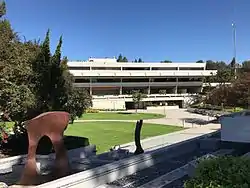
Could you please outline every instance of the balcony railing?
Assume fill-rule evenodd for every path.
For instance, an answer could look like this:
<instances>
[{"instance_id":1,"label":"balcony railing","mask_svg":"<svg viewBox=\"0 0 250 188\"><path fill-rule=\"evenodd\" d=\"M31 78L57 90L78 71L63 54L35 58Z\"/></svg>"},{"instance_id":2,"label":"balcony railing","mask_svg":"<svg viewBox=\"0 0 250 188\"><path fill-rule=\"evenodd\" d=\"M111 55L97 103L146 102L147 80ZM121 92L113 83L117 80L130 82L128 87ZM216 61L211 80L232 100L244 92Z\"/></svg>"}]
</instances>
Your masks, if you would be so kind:
<instances>
[{"instance_id":1,"label":"balcony railing","mask_svg":"<svg viewBox=\"0 0 250 188\"><path fill-rule=\"evenodd\" d=\"M172 71L174 70L162 71L155 70L149 71L122 71L110 70L106 70L102 71L98 70L87 71L83 70L70 70L70 71L74 76L79 77L169 77L188 76L210 76L217 73L217 71L207 70L202 70L182 71Z\"/></svg>"},{"instance_id":2,"label":"balcony railing","mask_svg":"<svg viewBox=\"0 0 250 188\"><path fill-rule=\"evenodd\" d=\"M174 97L186 97L195 96L198 94L194 93L196 94L182 93L184 94L153 94L147 95L147 98L151 99L152 98L160 98L165 97L169 98ZM92 95L93 99L131 99L132 97L132 95L102 95L104 96L96 95Z\"/></svg>"},{"instance_id":3,"label":"balcony railing","mask_svg":"<svg viewBox=\"0 0 250 188\"><path fill-rule=\"evenodd\" d=\"M154 86L158 87L163 86L198 86L202 86L202 82L193 81L189 81L187 82L126 82L116 83L118 82L110 83L74 83L74 86L79 87L115 87L145 87Z\"/></svg>"}]
</instances>

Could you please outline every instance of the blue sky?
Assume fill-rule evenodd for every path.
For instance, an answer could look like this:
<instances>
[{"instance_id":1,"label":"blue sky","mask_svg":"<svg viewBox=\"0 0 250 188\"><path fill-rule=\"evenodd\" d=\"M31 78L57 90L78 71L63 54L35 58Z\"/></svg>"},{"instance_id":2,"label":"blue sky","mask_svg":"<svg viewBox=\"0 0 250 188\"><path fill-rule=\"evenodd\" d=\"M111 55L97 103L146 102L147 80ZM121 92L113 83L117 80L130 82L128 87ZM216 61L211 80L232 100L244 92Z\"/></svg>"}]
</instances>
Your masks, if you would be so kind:
<instances>
[{"instance_id":1,"label":"blue sky","mask_svg":"<svg viewBox=\"0 0 250 188\"><path fill-rule=\"evenodd\" d=\"M48 28L51 28L51 45L53 50L60 36L63 35L63 55L67 55L70 60L82 60L91 57L109 57L118 56L120 52L131 60L141 57L145 61L157 61L166 60L189 62L201 59L223 60L227 62L232 59L233 53L232 30L232 20L236 21L237 29L237 59L241 61L246 59L250 59L250 10L250 0L69 0L6 0L8 11L7 17L11 22L13 27L20 35L24 35L28 39L43 39Z\"/></svg>"}]
</instances>

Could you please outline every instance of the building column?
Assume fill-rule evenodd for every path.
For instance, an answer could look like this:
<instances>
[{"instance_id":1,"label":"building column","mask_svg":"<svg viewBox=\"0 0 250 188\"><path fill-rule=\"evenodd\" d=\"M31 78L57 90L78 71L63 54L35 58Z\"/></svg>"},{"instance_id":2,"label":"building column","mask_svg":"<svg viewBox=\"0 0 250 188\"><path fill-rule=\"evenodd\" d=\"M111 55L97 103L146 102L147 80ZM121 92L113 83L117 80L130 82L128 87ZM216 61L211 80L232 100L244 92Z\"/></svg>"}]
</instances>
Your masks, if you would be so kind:
<instances>
[{"instance_id":1,"label":"building column","mask_svg":"<svg viewBox=\"0 0 250 188\"><path fill-rule=\"evenodd\" d=\"M120 95L122 95L122 77L120 80Z\"/></svg>"},{"instance_id":2,"label":"building column","mask_svg":"<svg viewBox=\"0 0 250 188\"><path fill-rule=\"evenodd\" d=\"M151 93L151 89L149 85L148 90L148 95L152 94Z\"/></svg>"},{"instance_id":3,"label":"building column","mask_svg":"<svg viewBox=\"0 0 250 188\"><path fill-rule=\"evenodd\" d=\"M202 87L198 87L195 92L195 93L199 93L203 91L203 87L201 86Z\"/></svg>"},{"instance_id":4,"label":"building column","mask_svg":"<svg viewBox=\"0 0 250 188\"><path fill-rule=\"evenodd\" d=\"M92 78L90 78L90 95L92 95Z\"/></svg>"},{"instance_id":5,"label":"building column","mask_svg":"<svg viewBox=\"0 0 250 188\"><path fill-rule=\"evenodd\" d=\"M149 96L151 93L151 88L150 84L151 82L151 78L149 78L148 93Z\"/></svg>"},{"instance_id":6,"label":"building column","mask_svg":"<svg viewBox=\"0 0 250 188\"><path fill-rule=\"evenodd\" d=\"M178 92L178 78L176 78L176 85L174 89L174 93L177 94Z\"/></svg>"}]
</instances>

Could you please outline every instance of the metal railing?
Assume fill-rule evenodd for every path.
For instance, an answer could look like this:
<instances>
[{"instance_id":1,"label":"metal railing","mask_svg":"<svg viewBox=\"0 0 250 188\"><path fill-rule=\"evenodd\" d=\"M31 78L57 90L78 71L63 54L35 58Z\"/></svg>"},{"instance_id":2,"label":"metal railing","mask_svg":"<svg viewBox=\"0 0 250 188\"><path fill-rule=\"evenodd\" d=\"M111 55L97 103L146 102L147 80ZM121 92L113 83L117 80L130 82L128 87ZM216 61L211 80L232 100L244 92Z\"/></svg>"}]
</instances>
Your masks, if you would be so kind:
<instances>
[{"instance_id":1,"label":"metal railing","mask_svg":"<svg viewBox=\"0 0 250 188\"><path fill-rule=\"evenodd\" d=\"M153 94L147 95L147 98L156 98L169 97L167 98L176 97L187 97L199 95L196 93L192 94L186 93L182 94ZM93 99L120 99L132 98L132 95L102 95L104 96L96 95L92 95Z\"/></svg>"}]
</instances>

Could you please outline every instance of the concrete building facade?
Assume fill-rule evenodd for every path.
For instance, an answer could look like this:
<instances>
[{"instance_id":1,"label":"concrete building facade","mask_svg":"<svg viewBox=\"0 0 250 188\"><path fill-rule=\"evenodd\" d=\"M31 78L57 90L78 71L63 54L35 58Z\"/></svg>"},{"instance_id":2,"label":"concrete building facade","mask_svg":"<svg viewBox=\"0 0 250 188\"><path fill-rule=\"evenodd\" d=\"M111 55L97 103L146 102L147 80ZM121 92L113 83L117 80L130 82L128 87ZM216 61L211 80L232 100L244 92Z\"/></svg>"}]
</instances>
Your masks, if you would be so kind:
<instances>
[{"instance_id":1,"label":"concrete building facade","mask_svg":"<svg viewBox=\"0 0 250 188\"><path fill-rule=\"evenodd\" d=\"M171 63L149 62L137 63L139 62L119 62L114 58L89 58L89 61L69 61L68 66L70 71L73 75L75 80L74 86L87 89L93 97L93 108L100 109L128 109L133 108L132 93L134 90L138 90L147 95L147 98L143 98L144 104L156 106L156 105L173 104L181 106L185 103L191 100L192 96L202 91L203 85L203 78L210 76L215 75L217 71L211 70L206 70L206 63Z\"/></svg>"}]
</instances>

